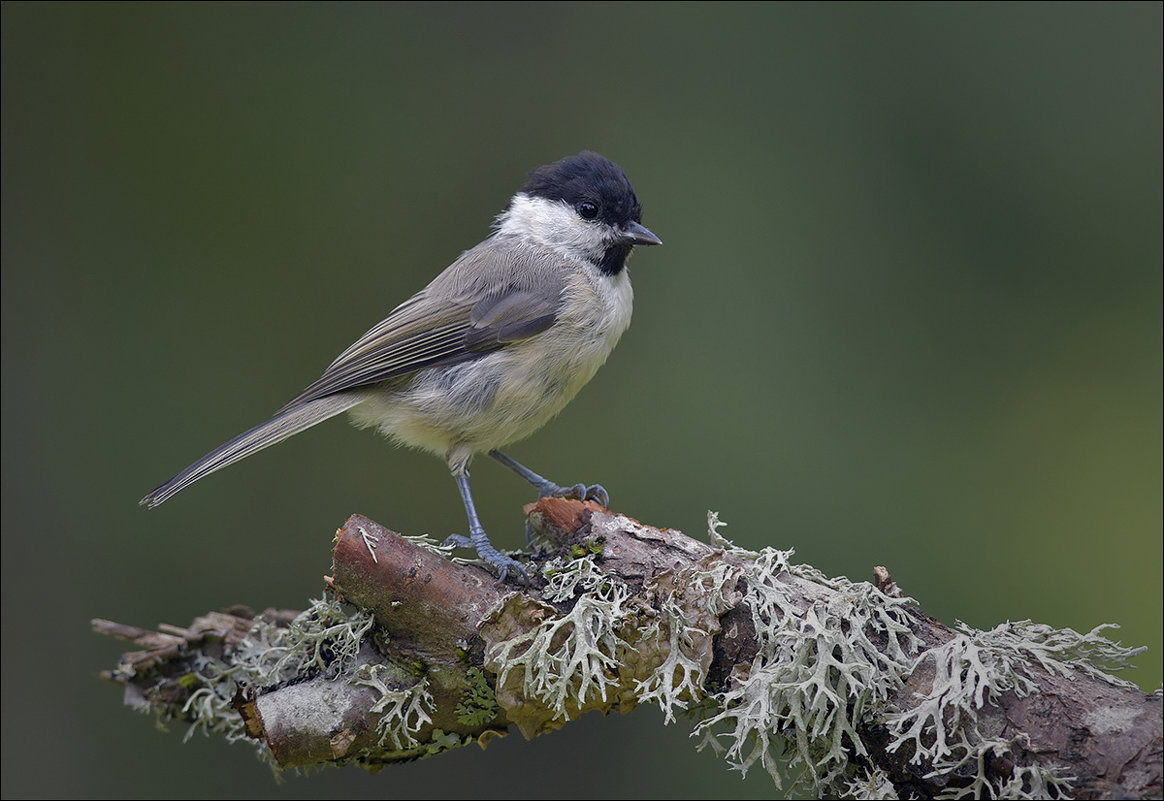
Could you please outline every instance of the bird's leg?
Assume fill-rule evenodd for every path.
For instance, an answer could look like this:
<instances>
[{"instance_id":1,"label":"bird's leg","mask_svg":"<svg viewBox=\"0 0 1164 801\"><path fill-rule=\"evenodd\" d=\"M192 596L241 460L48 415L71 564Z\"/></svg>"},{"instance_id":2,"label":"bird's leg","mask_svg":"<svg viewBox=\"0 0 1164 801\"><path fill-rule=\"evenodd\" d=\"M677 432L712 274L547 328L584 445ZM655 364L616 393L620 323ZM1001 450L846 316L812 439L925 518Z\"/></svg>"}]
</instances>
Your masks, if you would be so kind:
<instances>
[{"instance_id":1,"label":"bird's leg","mask_svg":"<svg viewBox=\"0 0 1164 801\"><path fill-rule=\"evenodd\" d=\"M471 547L476 550L480 558L497 571L500 580L504 581L508 573L512 570L528 582L528 576L523 566L515 560L499 552L491 543L479 520L472 497L469 485L469 478L467 470L463 469L454 474L469 521L469 537L454 534L447 538L445 543L467 548Z\"/></svg>"},{"instance_id":2,"label":"bird's leg","mask_svg":"<svg viewBox=\"0 0 1164 801\"><path fill-rule=\"evenodd\" d=\"M512 470L533 485L538 490L539 498L554 497L573 498L579 500L594 500L606 508L609 504L609 497L607 492L600 484L588 485L580 483L569 487L562 487L537 474L498 450L490 450L489 455Z\"/></svg>"}]
</instances>

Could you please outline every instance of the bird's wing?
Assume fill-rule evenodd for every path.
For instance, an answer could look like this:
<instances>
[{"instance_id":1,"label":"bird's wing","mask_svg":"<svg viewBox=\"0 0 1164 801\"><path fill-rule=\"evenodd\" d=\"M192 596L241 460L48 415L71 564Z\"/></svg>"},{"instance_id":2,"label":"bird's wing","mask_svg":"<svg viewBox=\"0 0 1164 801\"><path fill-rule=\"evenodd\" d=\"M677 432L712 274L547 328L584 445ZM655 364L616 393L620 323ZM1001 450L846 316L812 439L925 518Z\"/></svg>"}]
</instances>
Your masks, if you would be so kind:
<instances>
[{"instance_id":1,"label":"bird's wing","mask_svg":"<svg viewBox=\"0 0 1164 801\"><path fill-rule=\"evenodd\" d=\"M283 407L281 411L346 390L368 385L427 368L472 360L546 330L555 322L560 301L560 290L554 288L549 291L515 287L502 287L481 297L434 301L427 288L396 309L341 354L318 379Z\"/></svg>"}]
</instances>

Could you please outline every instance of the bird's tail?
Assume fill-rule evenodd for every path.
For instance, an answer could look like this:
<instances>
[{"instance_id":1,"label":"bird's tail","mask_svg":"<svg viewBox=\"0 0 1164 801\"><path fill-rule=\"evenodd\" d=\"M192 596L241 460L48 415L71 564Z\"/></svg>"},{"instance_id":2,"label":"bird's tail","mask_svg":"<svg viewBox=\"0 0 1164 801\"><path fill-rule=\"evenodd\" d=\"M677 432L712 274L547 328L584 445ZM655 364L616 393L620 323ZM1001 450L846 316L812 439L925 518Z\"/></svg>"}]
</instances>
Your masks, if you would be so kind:
<instances>
[{"instance_id":1,"label":"bird's tail","mask_svg":"<svg viewBox=\"0 0 1164 801\"><path fill-rule=\"evenodd\" d=\"M204 456L153 490L140 500L140 504L151 508L157 506L195 482L212 473L347 410L366 399L360 392L328 396L282 412L271 419L243 433Z\"/></svg>"}]
</instances>

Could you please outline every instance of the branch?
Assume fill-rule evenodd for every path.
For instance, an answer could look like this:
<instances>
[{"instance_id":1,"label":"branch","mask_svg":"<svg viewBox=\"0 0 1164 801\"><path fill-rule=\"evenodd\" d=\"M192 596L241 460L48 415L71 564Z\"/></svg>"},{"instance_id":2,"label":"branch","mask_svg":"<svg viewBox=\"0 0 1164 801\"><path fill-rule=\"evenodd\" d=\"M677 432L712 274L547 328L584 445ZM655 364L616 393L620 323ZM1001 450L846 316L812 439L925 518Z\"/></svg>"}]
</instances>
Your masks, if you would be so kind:
<instances>
[{"instance_id":1,"label":"branch","mask_svg":"<svg viewBox=\"0 0 1164 801\"><path fill-rule=\"evenodd\" d=\"M830 796L1161 798L1161 698L1110 675L1138 653L1100 637L1019 621L984 632L961 625L954 630L922 614L879 567L876 586L828 578L813 568L789 564L790 551L738 549L715 532L720 523L711 516L710 545L577 501L544 499L526 510L542 552L524 556L541 586L514 591L477 566L448 560L448 552L420 538L405 538L357 514L338 531L328 591L304 613L269 610L259 615L238 607L200 617L187 629L167 626L157 633L97 620L96 630L137 644L106 677L125 687L126 704L252 744L280 768L355 763L373 769L503 735L514 726L528 739L561 727L585 712L658 704L669 722L686 715L703 741L741 772L760 764L781 787Z\"/></svg>"}]
</instances>

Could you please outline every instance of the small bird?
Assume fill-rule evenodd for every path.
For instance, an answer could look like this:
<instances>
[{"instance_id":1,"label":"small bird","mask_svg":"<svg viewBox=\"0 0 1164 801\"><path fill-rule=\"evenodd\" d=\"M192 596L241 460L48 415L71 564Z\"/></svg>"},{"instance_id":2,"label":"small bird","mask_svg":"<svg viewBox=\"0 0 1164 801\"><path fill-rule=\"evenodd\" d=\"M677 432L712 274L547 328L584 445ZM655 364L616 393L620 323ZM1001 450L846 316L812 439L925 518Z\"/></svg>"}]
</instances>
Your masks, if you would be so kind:
<instances>
[{"instance_id":1,"label":"small bird","mask_svg":"<svg viewBox=\"0 0 1164 801\"><path fill-rule=\"evenodd\" d=\"M458 258L422 290L396 308L336 358L323 374L268 420L215 449L146 495L139 503L153 508L203 477L347 410L358 427L375 427L396 442L432 452L446 460L459 489L468 519L469 536L452 535L447 542L471 548L504 579L510 571L525 575L520 563L493 548L477 515L469 485L469 465L474 455L485 452L530 482L542 497L558 496L609 502L606 490L600 485L559 486L530 470L496 449L528 436L557 414L596 373L630 323L633 293L625 264L635 245L661 245L661 240L641 223L641 206L623 169L601 155L586 151L534 170L497 219L493 234Z\"/></svg>"}]
</instances>

